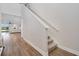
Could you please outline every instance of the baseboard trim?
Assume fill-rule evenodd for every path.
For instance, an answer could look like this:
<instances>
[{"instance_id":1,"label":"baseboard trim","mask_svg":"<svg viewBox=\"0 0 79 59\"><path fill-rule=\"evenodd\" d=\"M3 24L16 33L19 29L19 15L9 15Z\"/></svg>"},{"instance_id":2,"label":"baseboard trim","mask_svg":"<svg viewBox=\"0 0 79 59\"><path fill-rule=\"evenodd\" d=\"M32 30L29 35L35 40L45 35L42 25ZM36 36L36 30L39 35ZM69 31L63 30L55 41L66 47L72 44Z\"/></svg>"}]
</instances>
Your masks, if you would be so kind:
<instances>
[{"instance_id":1,"label":"baseboard trim","mask_svg":"<svg viewBox=\"0 0 79 59\"><path fill-rule=\"evenodd\" d=\"M62 45L58 45L58 47L62 49L72 53L78 56L79 56L79 51L74 50L63 46Z\"/></svg>"},{"instance_id":2,"label":"baseboard trim","mask_svg":"<svg viewBox=\"0 0 79 59\"><path fill-rule=\"evenodd\" d=\"M47 53L42 50L41 49L37 47L29 41L27 40L24 39L26 38L21 37L29 44L36 50L42 55L44 56L48 56L48 51Z\"/></svg>"}]
</instances>

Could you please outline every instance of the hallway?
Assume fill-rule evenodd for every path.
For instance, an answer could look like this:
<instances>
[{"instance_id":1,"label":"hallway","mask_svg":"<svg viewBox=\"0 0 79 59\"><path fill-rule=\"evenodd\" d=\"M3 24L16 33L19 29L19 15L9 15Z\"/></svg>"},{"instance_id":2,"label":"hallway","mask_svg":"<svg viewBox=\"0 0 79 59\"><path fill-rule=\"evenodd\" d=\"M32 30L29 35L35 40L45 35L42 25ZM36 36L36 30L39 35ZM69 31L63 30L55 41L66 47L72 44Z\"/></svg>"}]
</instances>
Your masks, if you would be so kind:
<instances>
[{"instance_id":1,"label":"hallway","mask_svg":"<svg viewBox=\"0 0 79 59\"><path fill-rule=\"evenodd\" d=\"M21 34L19 33L11 33L13 34L7 33L2 33L2 34L4 41L4 45L5 47L3 51L2 56L33 56L42 55L38 52L28 44L21 38Z\"/></svg>"},{"instance_id":2,"label":"hallway","mask_svg":"<svg viewBox=\"0 0 79 59\"><path fill-rule=\"evenodd\" d=\"M3 51L2 56L41 56L41 54L34 49L34 48L24 41L21 37L21 33L11 33L6 32L2 33L2 36L4 41L4 45L5 47ZM60 49L61 48L56 48L53 52L52 50L50 54L49 52L49 56L75 56L75 54L73 54L64 50Z\"/></svg>"}]
</instances>

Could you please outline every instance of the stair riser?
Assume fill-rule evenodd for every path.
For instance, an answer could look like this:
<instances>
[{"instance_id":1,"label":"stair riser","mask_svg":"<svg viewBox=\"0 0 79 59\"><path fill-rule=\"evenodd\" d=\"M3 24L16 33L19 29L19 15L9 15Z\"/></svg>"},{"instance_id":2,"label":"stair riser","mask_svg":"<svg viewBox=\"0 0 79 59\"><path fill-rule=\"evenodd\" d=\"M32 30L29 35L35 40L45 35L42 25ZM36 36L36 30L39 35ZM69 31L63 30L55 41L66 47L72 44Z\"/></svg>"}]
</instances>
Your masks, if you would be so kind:
<instances>
[{"instance_id":1,"label":"stair riser","mask_svg":"<svg viewBox=\"0 0 79 59\"><path fill-rule=\"evenodd\" d=\"M48 45L54 42L52 41L54 40L52 40L48 42Z\"/></svg>"},{"instance_id":2,"label":"stair riser","mask_svg":"<svg viewBox=\"0 0 79 59\"><path fill-rule=\"evenodd\" d=\"M57 45L49 49L48 50L49 53L57 48Z\"/></svg>"}]
</instances>

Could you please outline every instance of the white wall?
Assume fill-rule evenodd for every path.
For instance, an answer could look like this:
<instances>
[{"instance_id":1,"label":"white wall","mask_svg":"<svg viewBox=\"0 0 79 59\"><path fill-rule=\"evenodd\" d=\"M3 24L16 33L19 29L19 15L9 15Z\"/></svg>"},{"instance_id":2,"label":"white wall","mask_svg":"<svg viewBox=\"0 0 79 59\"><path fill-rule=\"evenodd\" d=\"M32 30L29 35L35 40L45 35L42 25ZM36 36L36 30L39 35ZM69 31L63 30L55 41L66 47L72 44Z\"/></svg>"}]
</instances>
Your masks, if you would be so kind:
<instances>
[{"instance_id":1,"label":"white wall","mask_svg":"<svg viewBox=\"0 0 79 59\"><path fill-rule=\"evenodd\" d=\"M72 49L78 51L79 51L79 4L75 3L77 4L67 4L66 3L64 4L65 3L61 4L57 3L59 4L53 3L48 4L46 3L44 4L40 3L42 4L39 3L37 4L31 4L31 8L32 8L43 18L48 22L57 28L58 28L59 32L57 32L55 39L56 37L56 41L58 41L60 45L61 45L70 49Z\"/></svg>"},{"instance_id":2,"label":"white wall","mask_svg":"<svg viewBox=\"0 0 79 59\"><path fill-rule=\"evenodd\" d=\"M1 32L1 12L0 14L0 34Z\"/></svg>"},{"instance_id":3,"label":"white wall","mask_svg":"<svg viewBox=\"0 0 79 59\"><path fill-rule=\"evenodd\" d=\"M38 51L43 55L48 55L48 51L47 42L47 36L44 26L37 20L38 19L33 16L35 15L32 15L32 14L26 7L22 6L22 12L23 10L22 15L23 19L21 25L22 23L22 32L21 30L22 36L24 39L25 40L28 42L30 43L28 44L30 44Z\"/></svg>"},{"instance_id":4,"label":"white wall","mask_svg":"<svg viewBox=\"0 0 79 59\"><path fill-rule=\"evenodd\" d=\"M20 25L21 23L21 17L8 14L4 13L2 13L2 22L5 23L9 23L9 21L14 24L16 24Z\"/></svg>"}]
</instances>

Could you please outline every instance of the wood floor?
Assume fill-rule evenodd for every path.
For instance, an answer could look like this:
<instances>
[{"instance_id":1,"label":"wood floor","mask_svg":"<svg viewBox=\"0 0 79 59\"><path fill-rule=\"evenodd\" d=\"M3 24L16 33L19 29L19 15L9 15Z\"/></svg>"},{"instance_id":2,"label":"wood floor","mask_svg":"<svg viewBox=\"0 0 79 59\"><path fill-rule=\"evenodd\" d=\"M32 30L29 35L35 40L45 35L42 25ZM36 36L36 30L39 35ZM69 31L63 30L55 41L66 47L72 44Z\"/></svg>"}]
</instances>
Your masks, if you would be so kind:
<instances>
[{"instance_id":1,"label":"wood floor","mask_svg":"<svg viewBox=\"0 0 79 59\"><path fill-rule=\"evenodd\" d=\"M9 34L11 33L2 33L2 34L4 41L4 45L5 47L2 54L4 56L39 56L42 55L38 52L32 47L28 44L21 38L21 34L19 33Z\"/></svg>"},{"instance_id":2,"label":"wood floor","mask_svg":"<svg viewBox=\"0 0 79 59\"><path fill-rule=\"evenodd\" d=\"M49 55L50 56L77 56L74 54L69 52L57 47L55 50L50 52Z\"/></svg>"},{"instance_id":3,"label":"wood floor","mask_svg":"<svg viewBox=\"0 0 79 59\"><path fill-rule=\"evenodd\" d=\"M14 34L6 33L2 33L3 38L4 42L4 45L5 47L3 51L2 56L41 56L41 54L32 47L21 38L21 34L19 33L12 33ZM55 50L48 54L51 56L75 56L75 55L71 53L66 51L59 48L56 48Z\"/></svg>"}]
</instances>

